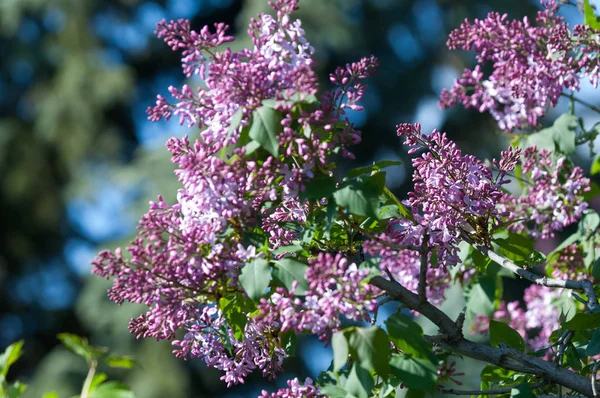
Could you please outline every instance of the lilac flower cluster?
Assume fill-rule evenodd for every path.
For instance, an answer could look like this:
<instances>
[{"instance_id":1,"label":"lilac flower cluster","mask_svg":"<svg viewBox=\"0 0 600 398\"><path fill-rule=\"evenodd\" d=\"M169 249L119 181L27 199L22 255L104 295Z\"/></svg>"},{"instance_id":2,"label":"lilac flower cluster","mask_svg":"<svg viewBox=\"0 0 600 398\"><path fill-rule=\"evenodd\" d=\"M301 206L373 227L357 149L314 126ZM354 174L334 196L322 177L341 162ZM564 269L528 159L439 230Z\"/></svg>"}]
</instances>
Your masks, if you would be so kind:
<instances>
[{"instance_id":1,"label":"lilac flower cluster","mask_svg":"<svg viewBox=\"0 0 600 398\"><path fill-rule=\"evenodd\" d=\"M169 91L178 102L171 104L163 96L158 96L156 106L148 109L149 119L155 121L175 115L180 117L180 123L187 122L189 126L197 125L206 127L201 133L204 142L216 151L222 147L237 142L241 128L247 123L252 110L260 106L265 99L285 100L297 94L301 99L317 93L316 77L312 69L312 47L307 43L299 20L291 21L289 12L297 7L297 1L288 0L271 3L277 14L277 18L262 13L257 20L252 20L249 31L254 43L254 50L244 49L235 53L228 48L221 52L215 52L215 47L232 39L224 34L227 27L221 23L216 25L216 33L210 34L205 26L200 33L190 30L189 23L181 21L168 23L160 22L156 33L173 48L183 50L184 71L188 76L195 72L200 75L205 84L195 90L186 85L180 90L170 86ZM239 109L243 109L244 119L241 125L231 127L232 117ZM210 68L205 68L210 62Z\"/></svg>"},{"instance_id":2,"label":"lilac flower cluster","mask_svg":"<svg viewBox=\"0 0 600 398\"><path fill-rule=\"evenodd\" d=\"M268 393L267 391L263 390L259 398L324 398L327 396L320 393L319 389L313 383L312 379L308 378L305 381L303 386L297 378L295 378L287 381L288 387L281 389L274 393Z\"/></svg>"},{"instance_id":3,"label":"lilac flower cluster","mask_svg":"<svg viewBox=\"0 0 600 398\"><path fill-rule=\"evenodd\" d=\"M571 35L567 23L557 14L558 6L553 0L543 0L544 10L538 12L535 26L525 17L522 21L508 20L508 16L492 12L483 20L466 21L450 34L447 46L451 49L475 50L478 64L473 70L466 69L450 90L443 90L440 96L440 106L444 108L452 107L459 103L466 107L474 107L480 112L488 111L497 121L500 128L507 131L536 125L539 118L544 115L548 107L555 106L563 90L579 90L581 78L588 77L596 87L600 71L598 67L600 44L595 38L598 34L593 29L580 25L576 26ZM493 72L485 78L482 70L487 61L492 63Z\"/></svg>"},{"instance_id":4,"label":"lilac flower cluster","mask_svg":"<svg viewBox=\"0 0 600 398\"><path fill-rule=\"evenodd\" d=\"M182 50L182 64L184 73L188 78L195 74L199 74L205 77L207 61L206 52L223 44L234 40L234 36L227 36L228 25L221 23L214 23L215 33L211 33L209 26L204 26L200 33L191 29L190 20L181 19L167 23L164 19L158 23L156 32L158 37L163 39L174 51Z\"/></svg>"},{"instance_id":5,"label":"lilac flower cluster","mask_svg":"<svg viewBox=\"0 0 600 398\"><path fill-rule=\"evenodd\" d=\"M590 180L585 177L582 169L574 166L567 158L562 157L554 161L550 152L544 149L539 151L534 147L529 147L523 152L522 174L530 178L524 180L524 192L517 198L511 195L504 194L499 204L499 209L503 211L510 223L509 229L516 232L525 232L533 237L544 239L554 237L554 233L578 221L588 206L583 197L584 193L590 190Z\"/></svg>"},{"instance_id":6,"label":"lilac flower cluster","mask_svg":"<svg viewBox=\"0 0 600 398\"><path fill-rule=\"evenodd\" d=\"M582 251L578 244L571 244L559 252L557 258L552 264L552 277L562 279L577 279L581 277L581 275L586 273L586 268Z\"/></svg>"},{"instance_id":7,"label":"lilac flower cluster","mask_svg":"<svg viewBox=\"0 0 600 398\"><path fill-rule=\"evenodd\" d=\"M377 62L372 56L337 70L331 78L335 88L316 100L317 87L312 58L313 49L305 38L300 22L289 15L298 7L298 0L279 0L269 3L277 15L262 14L251 22L249 32L255 48L234 52L229 48L219 51L218 47L232 40L224 24L192 31L188 20L160 22L156 32L173 50L181 50L185 76L199 75L203 82L201 87L168 88L176 101L173 105L160 96L155 107L148 109L149 119L155 121L179 115L180 122L199 126L200 140L170 138L167 143L181 186L175 204L169 205L159 197L139 223L139 234L126 250L102 251L93 262L94 273L114 281L108 297L120 304L126 301L148 305L148 312L130 322L129 328L136 336L173 340L178 329L186 332L183 338L173 342L177 357L201 357L207 365L225 372L222 378L228 385L243 383L248 374L259 368L266 377L275 377L285 357L281 334L285 330L312 330L323 337L340 325L340 315L352 319L368 319L368 311L374 310L373 287L367 286L368 272L340 257L320 256L310 261L311 267L306 276L312 285L303 303L287 310L286 315L297 310L301 326L270 322L269 312L250 317L236 334L220 301L226 297L245 297L246 293L239 282L240 271L248 263L266 255L247 241L247 230L260 229L266 232L271 250L294 239L298 232L281 228L281 223L294 222L301 226L306 220L306 204L296 199L303 185L312 178L314 169L326 167L330 154L335 151L351 157L347 147L360 141L360 134L348 119L338 123L346 108L357 109L365 86L360 81L372 74ZM244 144L237 145L242 131L250 125L254 113L268 98L281 120L281 129L276 136L279 156L250 154ZM303 388L294 380L285 396L316 391L310 382ZM293 300L293 292L274 293L268 302L277 305L277 293L285 300Z\"/></svg>"},{"instance_id":8,"label":"lilac flower cluster","mask_svg":"<svg viewBox=\"0 0 600 398\"><path fill-rule=\"evenodd\" d=\"M303 299L294 296L294 291L288 291L283 288L279 288L268 298L263 298L258 308L260 313L256 318L257 322L273 325L278 325L282 331L293 330L299 333L308 331L324 340L330 337L341 325L341 317L351 320L370 320L369 312L373 312L377 306L375 296L377 292L376 288L368 284L368 279L371 272L367 269L360 269L339 253L334 256L328 253L320 253L317 258L308 261L310 266L305 275L306 279L309 283L309 288Z\"/></svg>"},{"instance_id":9,"label":"lilac flower cluster","mask_svg":"<svg viewBox=\"0 0 600 398\"><path fill-rule=\"evenodd\" d=\"M455 384L460 386L464 384L457 377L465 376L465 372L458 372L456 365L456 361L452 361L448 358L439 365L437 373L438 375L438 385L437 387L438 391L442 391L444 388L443 382L444 383L451 381Z\"/></svg>"},{"instance_id":10,"label":"lilac flower cluster","mask_svg":"<svg viewBox=\"0 0 600 398\"><path fill-rule=\"evenodd\" d=\"M283 361L287 356L283 348L272 339L266 339L265 335L270 335L270 328L264 329L265 325L260 325L250 319L244 330L244 339L241 341L236 338L231 328L227 327L226 320L217 308L205 306L200 312L195 315L193 322L189 322L188 331L181 341L177 340L173 341L176 356L184 358L191 357L200 357L207 365L225 372L221 379L229 385L243 383L246 376L256 369L261 369L264 377L274 378L278 372L283 370L282 365ZM223 341L227 341L229 346L225 345Z\"/></svg>"},{"instance_id":11,"label":"lilac flower cluster","mask_svg":"<svg viewBox=\"0 0 600 398\"><path fill-rule=\"evenodd\" d=\"M413 147L409 154L425 148L426 152L412 161L415 170L413 176L414 190L408 194L409 198L406 203L411 209L415 221L408 219L392 220L388 226L389 234L395 243L403 245L427 246L431 251L436 250L438 263L444 268L458 263L458 245L466 229L472 229L481 234L480 238L486 239L490 222L498 220L500 216L496 208L496 204L502 196L501 186L509 182L504 176L516 166L521 150L512 148L502 154L500 162L494 161L500 172L494 177L491 169L471 155L464 155L446 135L435 130L429 135L420 134L420 125L400 124L398 128L398 135L406 138L405 145Z\"/></svg>"}]
</instances>

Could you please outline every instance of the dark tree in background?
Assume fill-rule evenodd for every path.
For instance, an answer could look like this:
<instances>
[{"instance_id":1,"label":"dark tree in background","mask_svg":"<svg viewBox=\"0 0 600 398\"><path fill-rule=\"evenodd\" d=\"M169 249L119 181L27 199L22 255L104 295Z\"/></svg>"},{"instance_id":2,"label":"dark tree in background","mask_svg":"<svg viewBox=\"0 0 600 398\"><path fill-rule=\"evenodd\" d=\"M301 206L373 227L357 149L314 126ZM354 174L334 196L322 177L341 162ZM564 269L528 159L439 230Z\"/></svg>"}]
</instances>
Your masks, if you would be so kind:
<instances>
[{"instance_id":1,"label":"dark tree in background","mask_svg":"<svg viewBox=\"0 0 600 398\"><path fill-rule=\"evenodd\" d=\"M89 336L93 344L108 345L117 353L133 355L143 366L125 374L126 381L140 397L188 396L255 396L267 381L256 378L256 384L226 391L217 374L194 361L187 363L173 358L170 345L146 341L136 342L123 325L139 311L131 306L116 308L105 299L106 283L88 277L90 260L99 247L111 247L127 242L146 203L160 192L175 192L175 180L164 141L173 131L173 124L152 124L145 119L145 110L168 85L179 85L183 79L177 55L153 35L154 24L161 19L190 18L196 28L219 20L229 23L234 32L244 32L249 18L267 9L266 1L180 0L156 1L132 0L2 0L0 8L0 349L24 337L26 354L15 370L32 383L26 395L37 396L51 388L66 396L77 393L86 369L57 344L56 333L67 331ZM440 88L449 86L460 71L474 61L468 56L446 50L446 35L466 18L483 17L491 9L517 16L535 14L536 2L497 0L482 1L422 0L301 0L299 16L316 53L321 82L327 86L327 74L337 66L374 53L381 65L376 76L369 81L363 114L349 115L362 130L364 139L357 153L359 164L384 158L406 158L393 129L396 123L420 121L425 132L434 128L446 131L466 151L488 159L496 153L482 153L478 144L485 140L487 149L506 141L489 116L458 109L443 112L436 106ZM321 357L328 362L329 355L318 342L305 340L298 362L285 368L303 377L314 374L310 362ZM400 194L406 191L410 170L405 169L390 180ZM232 43L237 48L249 43Z\"/></svg>"}]
</instances>

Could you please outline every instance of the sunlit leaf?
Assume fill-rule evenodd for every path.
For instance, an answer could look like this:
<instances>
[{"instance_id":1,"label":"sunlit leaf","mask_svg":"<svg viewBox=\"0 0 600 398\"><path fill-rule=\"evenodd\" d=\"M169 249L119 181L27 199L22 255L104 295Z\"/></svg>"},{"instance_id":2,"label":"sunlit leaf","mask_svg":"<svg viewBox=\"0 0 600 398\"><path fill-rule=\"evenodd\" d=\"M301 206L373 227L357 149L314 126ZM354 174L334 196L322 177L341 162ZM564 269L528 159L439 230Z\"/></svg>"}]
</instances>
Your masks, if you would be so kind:
<instances>
[{"instance_id":1,"label":"sunlit leaf","mask_svg":"<svg viewBox=\"0 0 600 398\"><path fill-rule=\"evenodd\" d=\"M295 281L298 284L294 293L298 295L304 295L309 287L308 281L305 278L305 274L308 268L308 265L293 258L288 257L276 261L273 273L273 276L279 280L290 291Z\"/></svg>"},{"instance_id":2,"label":"sunlit leaf","mask_svg":"<svg viewBox=\"0 0 600 398\"><path fill-rule=\"evenodd\" d=\"M268 106L263 106L256 109L253 114L249 136L251 138L271 154L276 157L278 156L279 142L277 137L282 128L281 124L282 118L281 113Z\"/></svg>"},{"instance_id":3,"label":"sunlit leaf","mask_svg":"<svg viewBox=\"0 0 600 398\"><path fill-rule=\"evenodd\" d=\"M389 364L390 346L389 339L385 331L375 325L367 328L359 327L355 328L347 334L351 354L358 364L368 370L374 370L380 375L384 376L388 374L389 370Z\"/></svg>"},{"instance_id":4,"label":"sunlit leaf","mask_svg":"<svg viewBox=\"0 0 600 398\"><path fill-rule=\"evenodd\" d=\"M5 378L10 368L22 355L22 348L24 343L23 339L8 346L5 350L0 356L0 374Z\"/></svg>"},{"instance_id":5,"label":"sunlit leaf","mask_svg":"<svg viewBox=\"0 0 600 398\"><path fill-rule=\"evenodd\" d=\"M490 320L489 331L490 329L490 345L497 347L502 343L503 343L510 347L521 351L525 351L525 345L524 341L522 337L517 331L513 329L508 325L504 323L493 320Z\"/></svg>"},{"instance_id":6,"label":"sunlit leaf","mask_svg":"<svg viewBox=\"0 0 600 398\"><path fill-rule=\"evenodd\" d=\"M391 373L397 377L410 388L433 392L436 386L437 378L437 367L428 360L422 359L400 354L393 354L390 364Z\"/></svg>"},{"instance_id":7,"label":"sunlit leaf","mask_svg":"<svg viewBox=\"0 0 600 398\"><path fill-rule=\"evenodd\" d=\"M348 359L349 351L348 341L347 340L344 331L339 331L332 334L331 344L333 352L333 370L338 370L345 365Z\"/></svg>"},{"instance_id":8,"label":"sunlit leaf","mask_svg":"<svg viewBox=\"0 0 600 398\"><path fill-rule=\"evenodd\" d=\"M246 264L242 269L239 278L239 282L247 294L256 303L265 292L271 280L271 269L267 260L259 258Z\"/></svg>"}]
</instances>

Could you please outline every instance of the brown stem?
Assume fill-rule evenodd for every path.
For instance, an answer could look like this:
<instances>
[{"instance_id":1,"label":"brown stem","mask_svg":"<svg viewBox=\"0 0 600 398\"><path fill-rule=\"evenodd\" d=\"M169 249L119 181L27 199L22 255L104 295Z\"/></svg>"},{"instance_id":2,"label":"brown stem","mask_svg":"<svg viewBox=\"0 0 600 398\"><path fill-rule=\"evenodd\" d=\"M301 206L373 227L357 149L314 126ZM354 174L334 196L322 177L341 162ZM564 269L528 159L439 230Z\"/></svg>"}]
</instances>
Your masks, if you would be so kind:
<instances>
[{"instance_id":1,"label":"brown stem","mask_svg":"<svg viewBox=\"0 0 600 398\"><path fill-rule=\"evenodd\" d=\"M576 97L572 94L570 94L562 93L561 96L563 96L581 104L596 112L600 113L600 108L588 102Z\"/></svg>"},{"instance_id":2,"label":"brown stem","mask_svg":"<svg viewBox=\"0 0 600 398\"><path fill-rule=\"evenodd\" d=\"M426 291L427 283L426 279L427 275L428 261L428 255L427 244L428 236L426 232L423 237L423 242L421 246L420 261L420 270L418 286L418 293L420 302L427 302L427 296Z\"/></svg>"},{"instance_id":3,"label":"brown stem","mask_svg":"<svg viewBox=\"0 0 600 398\"><path fill-rule=\"evenodd\" d=\"M442 393L457 395L497 395L511 393L512 389L517 386L512 386L510 387L500 388L492 390L468 390L446 389L442 390ZM541 383L532 384L529 386L532 390L543 386L547 384L546 382L539 382Z\"/></svg>"},{"instance_id":4,"label":"brown stem","mask_svg":"<svg viewBox=\"0 0 600 398\"><path fill-rule=\"evenodd\" d=\"M496 348L466 340L463 336L461 328L442 311L427 301L421 302L418 295L413 293L396 282L390 281L380 276L376 276L369 282L374 286L385 291L412 310L417 311L435 324L443 336L438 336L437 340L453 352L510 370L536 375L552 384L558 384L587 396L593 396L591 382L586 378L550 362L526 354L518 350L506 347Z\"/></svg>"}]
</instances>

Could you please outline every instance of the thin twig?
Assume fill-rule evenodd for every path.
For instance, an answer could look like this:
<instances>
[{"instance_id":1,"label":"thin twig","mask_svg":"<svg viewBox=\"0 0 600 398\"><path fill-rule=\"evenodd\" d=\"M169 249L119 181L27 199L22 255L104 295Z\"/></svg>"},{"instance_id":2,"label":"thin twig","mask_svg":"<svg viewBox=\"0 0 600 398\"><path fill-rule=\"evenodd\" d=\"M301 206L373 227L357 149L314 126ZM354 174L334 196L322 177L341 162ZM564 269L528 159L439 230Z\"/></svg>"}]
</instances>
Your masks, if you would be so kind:
<instances>
[{"instance_id":1,"label":"thin twig","mask_svg":"<svg viewBox=\"0 0 600 398\"><path fill-rule=\"evenodd\" d=\"M391 281L397 282L390 270L389 270L387 266L384 266L383 269L386 274Z\"/></svg>"},{"instance_id":2,"label":"thin twig","mask_svg":"<svg viewBox=\"0 0 600 398\"><path fill-rule=\"evenodd\" d=\"M97 362L94 358L88 365L89 365L89 370L83 385L82 390L80 396L82 398L88 398L90 391L91 386L97 369Z\"/></svg>"},{"instance_id":3,"label":"thin twig","mask_svg":"<svg viewBox=\"0 0 600 398\"><path fill-rule=\"evenodd\" d=\"M421 304L427 301L427 296L426 291L427 283L426 276L427 278L428 260L428 255L427 244L428 236L426 232L423 237L421 248L420 257L420 269L418 287L418 293Z\"/></svg>"},{"instance_id":4,"label":"thin twig","mask_svg":"<svg viewBox=\"0 0 600 398\"><path fill-rule=\"evenodd\" d=\"M591 384L593 393L593 397L598 397L598 394L595 381L598 370L600 367L600 362L596 362L591 373Z\"/></svg>"},{"instance_id":5,"label":"thin twig","mask_svg":"<svg viewBox=\"0 0 600 398\"><path fill-rule=\"evenodd\" d=\"M476 244L470 237L464 236L465 240L476 249L504 268L523 278L540 285L552 288L565 288L573 290L579 290L584 291L588 299L588 308L592 310L598 306L598 300L593 288L592 284L589 280L585 279L578 281L567 279L556 279L538 275L515 264L505 257L496 253L487 247Z\"/></svg>"},{"instance_id":6,"label":"thin twig","mask_svg":"<svg viewBox=\"0 0 600 398\"><path fill-rule=\"evenodd\" d=\"M564 362L564 352L567 346L570 342L573 336L573 332L569 330L567 334L565 334L565 337L559 346L558 355L557 357L558 361L558 365L562 367ZM562 398L562 386L559 384L557 385L558 389L558 398Z\"/></svg>"},{"instance_id":7,"label":"thin twig","mask_svg":"<svg viewBox=\"0 0 600 398\"><path fill-rule=\"evenodd\" d=\"M512 386L510 387L500 388L492 390L468 390L446 389L442 390L442 393L457 395L497 395L511 393L512 389L517 386ZM536 383L529 386L532 390L543 386L549 383L545 382L539 382L541 383Z\"/></svg>"},{"instance_id":8,"label":"thin twig","mask_svg":"<svg viewBox=\"0 0 600 398\"><path fill-rule=\"evenodd\" d=\"M572 94L569 94L563 93L560 95L570 99L585 106L594 111L600 113L600 107L598 107L588 102L576 97Z\"/></svg>"}]
</instances>

